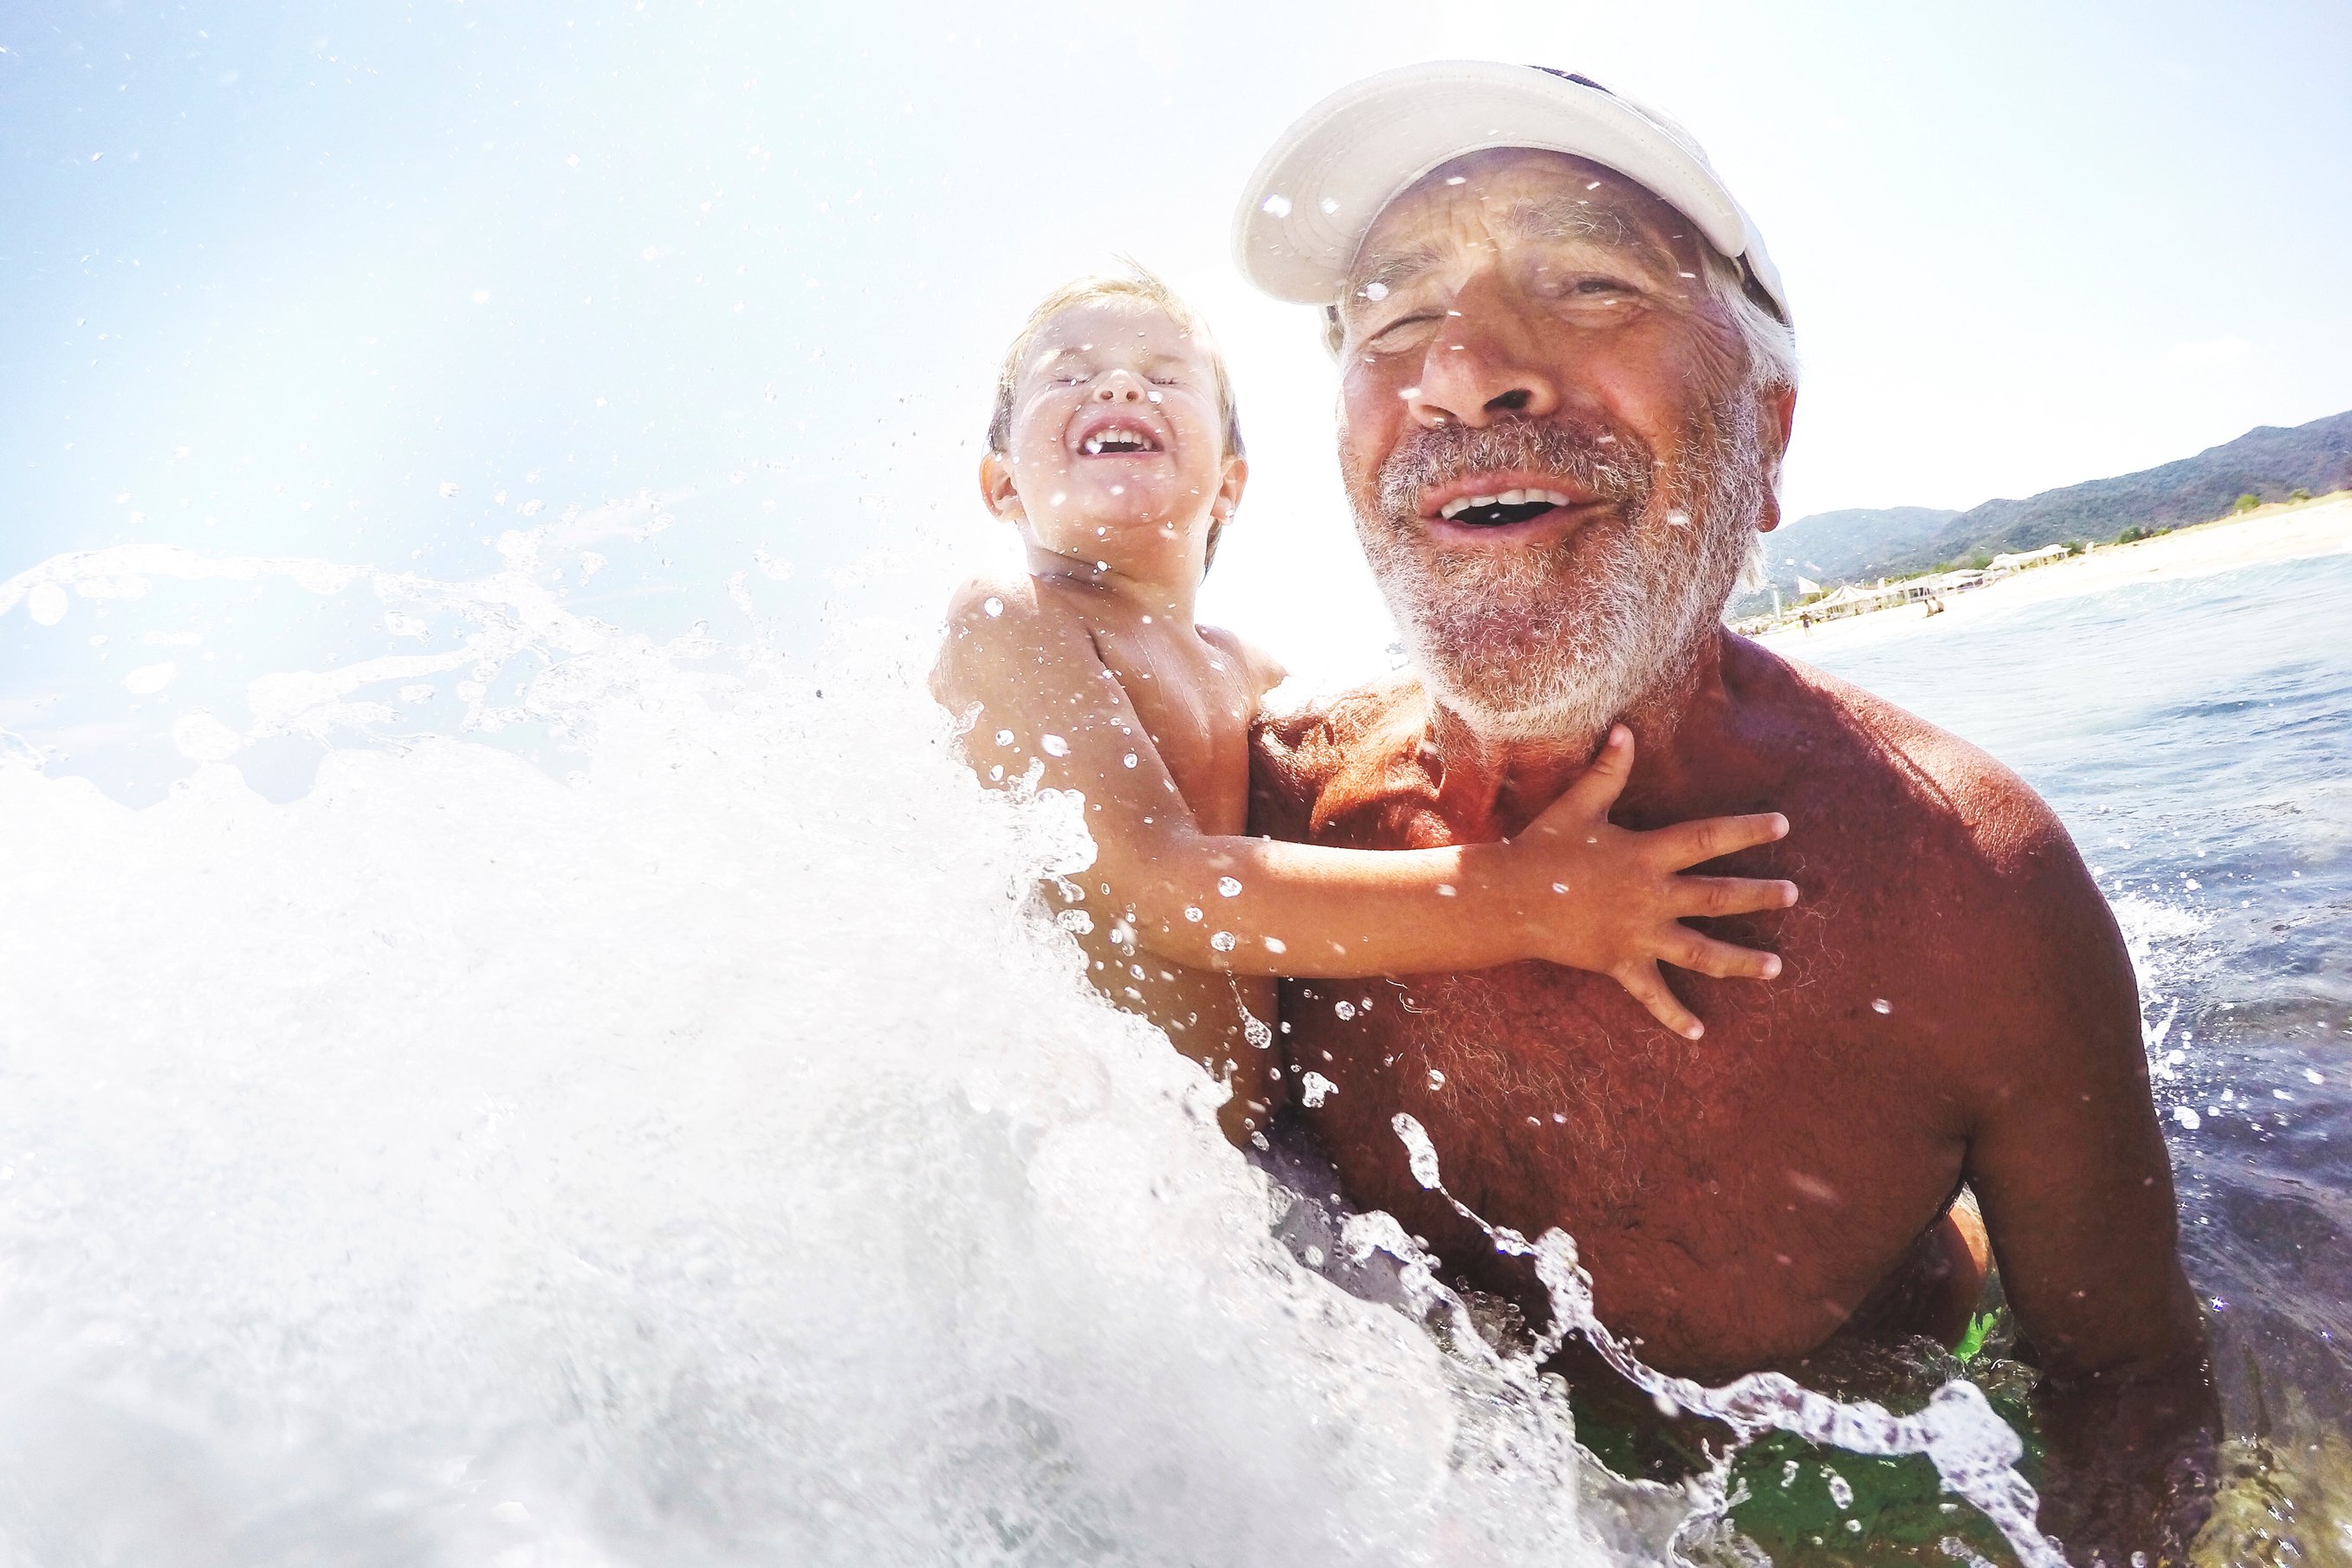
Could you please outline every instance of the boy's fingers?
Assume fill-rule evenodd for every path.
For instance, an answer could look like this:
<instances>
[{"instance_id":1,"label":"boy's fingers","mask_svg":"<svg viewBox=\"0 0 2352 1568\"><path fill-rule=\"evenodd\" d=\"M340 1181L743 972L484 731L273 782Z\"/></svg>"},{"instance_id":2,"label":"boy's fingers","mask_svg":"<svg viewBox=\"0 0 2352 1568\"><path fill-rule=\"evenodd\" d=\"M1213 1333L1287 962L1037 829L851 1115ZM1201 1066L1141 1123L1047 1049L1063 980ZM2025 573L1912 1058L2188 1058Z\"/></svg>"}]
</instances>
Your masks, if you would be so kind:
<instances>
[{"instance_id":1,"label":"boy's fingers","mask_svg":"<svg viewBox=\"0 0 2352 1568\"><path fill-rule=\"evenodd\" d=\"M1681 927L1681 934L1668 939L1658 955L1665 962L1717 978L1770 979L1779 976L1783 963L1778 955L1712 939Z\"/></svg>"},{"instance_id":2,"label":"boy's fingers","mask_svg":"<svg viewBox=\"0 0 2352 1568\"><path fill-rule=\"evenodd\" d=\"M1704 862L1744 849L1777 841L1788 833L1787 818L1777 812L1746 816L1708 818L1659 829L1652 837L1664 851L1665 864L1675 868Z\"/></svg>"},{"instance_id":3,"label":"boy's fingers","mask_svg":"<svg viewBox=\"0 0 2352 1568\"><path fill-rule=\"evenodd\" d=\"M1613 726L1592 766L1564 793L1563 800L1573 800L1578 809L1593 816L1604 816L1623 790L1633 763L1635 747L1631 731L1622 724Z\"/></svg>"},{"instance_id":4,"label":"boy's fingers","mask_svg":"<svg viewBox=\"0 0 2352 1568\"><path fill-rule=\"evenodd\" d=\"M1672 879L1666 903L1675 916L1724 916L1788 908L1797 901L1799 892L1794 883L1784 880L1722 877L1684 876Z\"/></svg>"},{"instance_id":5,"label":"boy's fingers","mask_svg":"<svg viewBox=\"0 0 2352 1568\"><path fill-rule=\"evenodd\" d=\"M1664 984L1654 961L1643 961L1626 964L1613 973L1620 983L1664 1026L1684 1037L1696 1039L1704 1034L1704 1025L1682 1005Z\"/></svg>"}]
</instances>

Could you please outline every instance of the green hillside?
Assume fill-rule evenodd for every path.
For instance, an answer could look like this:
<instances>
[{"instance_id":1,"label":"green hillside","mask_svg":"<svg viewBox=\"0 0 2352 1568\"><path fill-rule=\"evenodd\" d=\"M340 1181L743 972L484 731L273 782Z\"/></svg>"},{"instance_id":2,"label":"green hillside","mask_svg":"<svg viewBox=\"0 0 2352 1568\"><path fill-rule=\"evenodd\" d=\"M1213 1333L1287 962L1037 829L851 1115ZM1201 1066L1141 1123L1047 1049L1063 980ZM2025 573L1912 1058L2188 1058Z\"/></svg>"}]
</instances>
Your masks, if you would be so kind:
<instances>
[{"instance_id":1,"label":"green hillside","mask_svg":"<svg viewBox=\"0 0 2352 1568\"><path fill-rule=\"evenodd\" d=\"M2313 496L2352 488L2352 410L2292 428L2263 426L2191 457L2131 474L2091 480L2017 500L1993 500L1958 514L1913 507L1811 514L1765 537L1769 581L1792 598L1797 573L1827 585L1843 581L1869 581L2063 542L2112 540L2126 527L2156 530L2224 517L2247 494L2265 502L2288 500L2298 489ZM1770 607L1766 592L1736 598L1728 613L1746 616Z\"/></svg>"},{"instance_id":2,"label":"green hillside","mask_svg":"<svg viewBox=\"0 0 2352 1568\"><path fill-rule=\"evenodd\" d=\"M2130 525L2151 530L2210 521L2228 514L2240 496L2251 494L2264 502L2286 500L2297 489L2314 496L2352 487L2352 410L2293 428L2263 426L2189 458L2120 477L2088 481L2021 500L1993 500L1961 514L1935 534L1863 568L1869 574L1915 571L1970 555L2025 551L2071 540L2107 541Z\"/></svg>"}]
</instances>

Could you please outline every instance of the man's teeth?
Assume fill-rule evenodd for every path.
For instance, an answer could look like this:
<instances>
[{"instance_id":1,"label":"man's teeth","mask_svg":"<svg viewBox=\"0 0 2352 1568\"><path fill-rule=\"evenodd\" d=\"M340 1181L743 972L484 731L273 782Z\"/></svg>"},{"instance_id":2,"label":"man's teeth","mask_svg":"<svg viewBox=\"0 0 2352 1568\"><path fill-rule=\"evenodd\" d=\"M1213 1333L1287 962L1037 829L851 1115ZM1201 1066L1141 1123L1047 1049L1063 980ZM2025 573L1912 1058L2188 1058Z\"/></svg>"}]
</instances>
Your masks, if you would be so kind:
<instances>
[{"instance_id":1,"label":"man's teeth","mask_svg":"<svg viewBox=\"0 0 2352 1568\"><path fill-rule=\"evenodd\" d=\"M1441 508L1441 517L1450 521L1468 510L1501 506L1517 506L1533 501L1559 507L1566 507L1571 504L1570 498L1560 492L1533 489L1515 489L1490 495L1457 498Z\"/></svg>"}]
</instances>

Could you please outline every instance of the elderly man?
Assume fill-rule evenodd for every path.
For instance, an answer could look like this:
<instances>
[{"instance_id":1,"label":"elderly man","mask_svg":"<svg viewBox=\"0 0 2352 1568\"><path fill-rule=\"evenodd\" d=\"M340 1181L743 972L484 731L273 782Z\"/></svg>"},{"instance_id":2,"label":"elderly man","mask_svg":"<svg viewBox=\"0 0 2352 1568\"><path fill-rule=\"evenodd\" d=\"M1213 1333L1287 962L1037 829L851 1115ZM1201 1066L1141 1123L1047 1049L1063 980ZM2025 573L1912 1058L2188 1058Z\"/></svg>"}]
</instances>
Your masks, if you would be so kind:
<instances>
[{"instance_id":1,"label":"elderly man","mask_svg":"<svg viewBox=\"0 0 2352 1568\"><path fill-rule=\"evenodd\" d=\"M1792 878L1805 899L1795 910L1712 922L1718 935L1780 952L1786 973L1772 984L1676 980L1708 1030L1696 1043L1664 1031L1608 979L1544 964L1286 987L1293 1061L1336 1083L1307 1119L1355 1202L1392 1211L1467 1282L1545 1310L1535 1285L1413 1179L1391 1119L1408 1111L1429 1130L1454 1194L1493 1223L1576 1236L1603 1316L1661 1368L1709 1379L1803 1362L1837 1336L1958 1335L1985 1278L1987 1237L2017 1321L2052 1458L2046 1522L2079 1561L2175 1555L2202 1513L2214 1419L2200 1316L2178 1262L2172 1180L2148 1091L2131 966L2110 914L2060 823L2025 784L1985 754L1884 701L1731 635L1718 620L1758 532L1772 529L1796 380L1784 292L1750 222L1684 132L1584 79L1528 67L1463 62L1400 69L1351 87L1308 112L1265 159L1241 207L1236 243L1246 273L1276 296L1321 307L1340 372L1340 459L1361 542L1416 660L1412 676L1261 727L1255 740L1252 830L1317 844L1398 848L1491 840L1517 832L1587 766L1612 721L1633 728L1639 760L1616 816L1628 827L1777 809L1793 824L1786 841L1724 863L1742 875Z\"/></svg>"}]
</instances>

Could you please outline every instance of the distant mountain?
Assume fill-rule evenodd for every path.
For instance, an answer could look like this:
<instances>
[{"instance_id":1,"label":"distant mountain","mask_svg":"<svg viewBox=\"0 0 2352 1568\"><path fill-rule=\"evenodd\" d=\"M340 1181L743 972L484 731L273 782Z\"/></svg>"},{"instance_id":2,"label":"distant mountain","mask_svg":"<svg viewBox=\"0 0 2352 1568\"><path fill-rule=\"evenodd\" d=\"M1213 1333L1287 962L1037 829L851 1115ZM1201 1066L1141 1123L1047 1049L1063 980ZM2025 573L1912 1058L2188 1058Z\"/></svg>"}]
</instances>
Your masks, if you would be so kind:
<instances>
[{"instance_id":1,"label":"distant mountain","mask_svg":"<svg viewBox=\"0 0 2352 1568\"><path fill-rule=\"evenodd\" d=\"M1874 572L1914 571L1975 554L2023 551L2070 540L2105 541L2129 525L2153 529L2211 521L2226 515L2239 496L2250 493L2266 502L2286 500L2296 488L2318 495L2352 487L2352 410L2292 428L2263 426L2189 458L2134 473L2044 491L2022 500L1992 500L1959 515L1935 535L1866 568Z\"/></svg>"},{"instance_id":2,"label":"distant mountain","mask_svg":"<svg viewBox=\"0 0 2352 1568\"><path fill-rule=\"evenodd\" d=\"M1914 507L1812 513L1764 536L1769 582L1790 598L1798 573L1826 586L1841 581L1868 581L2072 540L2107 541L2127 527L2161 528L2210 521L2227 515L2239 497L2250 493L2265 502L2286 500L2298 488L2316 496L2352 487L2352 410L2293 428L2263 426L2189 458L2141 471L2041 492L2024 500L1995 499L1961 513ZM1745 616L1770 607L1769 592L1736 597L1729 613Z\"/></svg>"},{"instance_id":3,"label":"distant mountain","mask_svg":"<svg viewBox=\"0 0 2352 1568\"><path fill-rule=\"evenodd\" d=\"M1801 575L1823 584L1851 579L1876 563L1906 552L1964 514L1953 510L1912 507L1849 510L1812 514L1785 524L1763 538L1769 582L1791 598L1797 595L1795 577Z\"/></svg>"}]
</instances>

